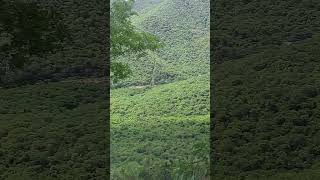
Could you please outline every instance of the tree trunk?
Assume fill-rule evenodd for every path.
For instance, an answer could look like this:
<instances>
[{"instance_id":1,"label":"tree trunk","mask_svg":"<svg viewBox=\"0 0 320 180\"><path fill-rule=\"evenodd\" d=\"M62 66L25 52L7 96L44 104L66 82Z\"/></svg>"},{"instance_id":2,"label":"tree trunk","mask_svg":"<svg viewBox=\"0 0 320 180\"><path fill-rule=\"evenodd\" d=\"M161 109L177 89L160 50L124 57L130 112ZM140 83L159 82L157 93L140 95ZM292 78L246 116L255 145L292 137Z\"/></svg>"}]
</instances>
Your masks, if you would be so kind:
<instances>
[{"instance_id":1,"label":"tree trunk","mask_svg":"<svg viewBox=\"0 0 320 180\"><path fill-rule=\"evenodd\" d=\"M155 81L156 71L156 64L154 61L153 71L152 71L151 84L150 82L151 87L155 85Z\"/></svg>"}]
</instances>

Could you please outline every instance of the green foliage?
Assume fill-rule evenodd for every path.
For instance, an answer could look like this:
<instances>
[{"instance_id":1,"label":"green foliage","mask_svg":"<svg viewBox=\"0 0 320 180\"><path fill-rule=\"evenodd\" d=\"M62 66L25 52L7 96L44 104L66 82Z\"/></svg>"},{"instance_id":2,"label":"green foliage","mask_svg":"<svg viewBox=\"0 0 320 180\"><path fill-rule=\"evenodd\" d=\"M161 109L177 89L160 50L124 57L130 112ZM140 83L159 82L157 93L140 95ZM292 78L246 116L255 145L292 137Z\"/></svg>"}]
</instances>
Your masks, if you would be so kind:
<instances>
[{"instance_id":1,"label":"green foliage","mask_svg":"<svg viewBox=\"0 0 320 180\"><path fill-rule=\"evenodd\" d=\"M129 76L129 75L133 73L132 72L129 66L126 64L118 62L115 62L111 63L110 71L111 70L113 74L112 77L114 83L117 83L119 80L124 79Z\"/></svg>"},{"instance_id":2,"label":"green foliage","mask_svg":"<svg viewBox=\"0 0 320 180\"><path fill-rule=\"evenodd\" d=\"M235 60L248 55L262 51L267 47L276 47L282 44L298 42L312 37L313 33L318 32L318 29L320 22L319 18L314 18L319 16L319 9L320 5L318 1L308 0L298 0L276 1L266 0L268 1L252 0L234 0L230 1L216 0L211 3L213 15L211 19L212 35L212 42L213 58L217 64L229 60Z\"/></svg>"},{"instance_id":3,"label":"green foliage","mask_svg":"<svg viewBox=\"0 0 320 180\"><path fill-rule=\"evenodd\" d=\"M108 50L105 46L107 42L106 34L107 20L103 18L109 13L105 1L62 1L58 3L53 1L12 1L0 0L0 42L1 53L9 57L1 59L1 63L11 62L23 62L20 68L11 69L1 76L0 89L0 179L47 180L57 179L61 180L80 179L107 179L109 172L109 151L108 146L109 142L106 121L107 102L106 85L102 79L76 79L80 77L99 77L104 75L106 64L105 58ZM68 32L67 37L61 32L65 27ZM67 41L58 41L71 38ZM49 81L60 81L54 83Z\"/></svg>"},{"instance_id":4,"label":"green foliage","mask_svg":"<svg viewBox=\"0 0 320 180\"><path fill-rule=\"evenodd\" d=\"M138 15L131 19L135 25L145 31L156 35L163 42L163 46L153 53L158 57L159 61L157 69L158 71L154 78L155 78L155 84L161 84L186 79L192 77L209 73L209 0L194 1L188 0L189 1L176 0L172 1L168 0L154 1L137 1L137 9ZM136 62L136 57L126 56L118 60L122 62L128 63L132 70L132 76L125 80L119 82L117 86L144 85L150 84L153 74L153 58L147 55Z\"/></svg>"},{"instance_id":5,"label":"green foliage","mask_svg":"<svg viewBox=\"0 0 320 180\"><path fill-rule=\"evenodd\" d=\"M112 174L114 179L123 179L119 176L127 174L132 170L130 175L140 179L148 174L150 175L150 179L159 179L159 175L167 173L168 177L176 179L183 177L191 177L190 174L200 177L205 177L208 173L208 159L209 147L207 145L209 129L209 97L209 90L208 77L205 78L201 77L179 82L156 86L152 88L146 87L135 87L112 90L111 97L111 154ZM136 164L137 171L133 171L132 163Z\"/></svg>"},{"instance_id":6,"label":"green foliage","mask_svg":"<svg viewBox=\"0 0 320 180\"><path fill-rule=\"evenodd\" d=\"M111 72L111 78L116 81L120 79L124 79L130 74L127 66L120 62L115 61L117 57L123 55L133 53L140 53L146 50L155 50L160 47L160 43L156 37L148 33L139 30L132 24L131 20L132 16L136 14L132 9L134 1L121 0L117 0L112 3L111 11L110 16L111 16L110 27L110 40L111 46L110 50L112 61L111 60L112 65Z\"/></svg>"},{"instance_id":7,"label":"green foliage","mask_svg":"<svg viewBox=\"0 0 320 180\"><path fill-rule=\"evenodd\" d=\"M13 69L5 74L1 74L1 79L0 86L10 87L19 85L32 84L41 81L59 81L71 77L101 77L106 75L107 59L108 47L106 47L108 40L106 37L108 29L106 28L108 20L106 18L109 12L106 0L100 1L92 1L88 2L83 0L76 1L70 0L60 2L46 1L28 1L17 0L13 1L3 0L0 6L4 7L7 4L21 4L17 10L11 10L10 8L0 12L6 19L10 17L10 28L16 28L17 31L10 31L6 34L1 34L1 48L9 47L7 42L11 39L18 43L11 44L10 49L19 55L24 56L23 60L28 60L23 67ZM6 16L5 13L16 13L19 8L20 14ZM29 15L35 17L24 21L24 19ZM29 49L28 41L32 42L32 49ZM57 39L62 39L61 42L52 41ZM1 33L5 31L1 26L0 28ZM10 60L9 56L7 58L1 60ZM29 56L30 51L34 54ZM11 19L17 20L11 22ZM21 31L17 29L22 27ZM23 20L23 24L19 22ZM15 36L11 36L13 32ZM50 47L58 47L53 49Z\"/></svg>"},{"instance_id":8,"label":"green foliage","mask_svg":"<svg viewBox=\"0 0 320 180\"><path fill-rule=\"evenodd\" d=\"M311 169L300 171L293 171L279 172L275 174L269 173L268 175L264 175L258 174L247 176L249 177L241 176L236 177L234 176L225 176L219 175L211 177L214 179L225 180L316 180L320 178L319 167L316 167Z\"/></svg>"},{"instance_id":9,"label":"green foliage","mask_svg":"<svg viewBox=\"0 0 320 180\"><path fill-rule=\"evenodd\" d=\"M49 12L49 9L45 9L35 2L20 1L18 0L12 1L0 0L0 35L1 41L0 48L1 66L0 75L2 76L16 68L21 68L32 59L30 56L39 56L54 50L58 47L66 36L64 24L61 23L58 15L54 12Z\"/></svg>"},{"instance_id":10,"label":"green foliage","mask_svg":"<svg viewBox=\"0 0 320 180\"><path fill-rule=\"evenodd\" d=\"M160 3L161 3L162 0L135 0L134 6L134 10L135 9L140 12L145 11L146 11L151 8L155 6Z\"/></svg>"},{"instance_id":11,"label":"green foliage","mask_svg":"<svg viewBox=\"0 0 320 180\"><path fill-rule=\"evenodd\" d=\"M133 5L133 1L117 0L112 4L110 18L111 19L110 24L110 28L111 37L110 41L111 45L111 55L113 58L128 53L135 53L140 52L144 50L153 50L158 49L159 45L156 38L151 34L140 31L137 30L131 22L131 17L137 13L132 11Z\"/></svg>"},{"instance_id":12,"label":"green foliage","mask_svg":"<svg viewBox=\"0 0 320 180\"><path fill-rule=\"evenodd\" d=\"M233 1L215 1L212 5L214 15L212 19L212 54L216 64L211 73L215 75L213 79L214 85L214 107L215 112L213 132L211 145L212 149L212 174L219 179L315 179L319 176L316 170L309 170L313 165L319 163L320 158L318 137L319 133L319 89L320 85L319 78L319 34L317 30L319 26L319 19L313 18L319 15L319 3L308 1L263 1L253 0L249 1L235 0Z\"/></svg>"},{"instance_id":13,"label":"green foliage","mask_svg":"<svg viewBox=\"0 0 320 180\"><path fill-rule=\"evenodd\" d=\"M186 1L178 0L173 1L161 0L145 1L136 1L135 7L138 12L138 16L134 16L130 19L136 27L140 28L144 31L156 35L163 42L163 46L155 51L147 51L143 58L138 55L127 54L116 59L120 62L127 63L132 70L132 76L115 84L111 92L111 179L117 180L132 179L164 180L169 179L177 180L208 179L209 173L209 143L209 60L209 30L208 21L205 17L209 16L208 1L201 1L196 3L190 0ZM126 86L126 88L118 88Z\"/></svg>"},{"instance_id":14,"label":"green foliage","mask_svg":"<svg viewBox=\"0 0 320 180\"><path fill-rule=\"evenodd\" d=\"M57 179L61 180L78 179L106 179L108 173L107 170L108 152L106 149L108 141L108 136L105 126L106 97L104 96L105 84L101 83L88 83L84 84L76 81L60 83L56 83L32 85L8 89L0 89L0 179L48 180Z\"/></svg>"}]
</instances>

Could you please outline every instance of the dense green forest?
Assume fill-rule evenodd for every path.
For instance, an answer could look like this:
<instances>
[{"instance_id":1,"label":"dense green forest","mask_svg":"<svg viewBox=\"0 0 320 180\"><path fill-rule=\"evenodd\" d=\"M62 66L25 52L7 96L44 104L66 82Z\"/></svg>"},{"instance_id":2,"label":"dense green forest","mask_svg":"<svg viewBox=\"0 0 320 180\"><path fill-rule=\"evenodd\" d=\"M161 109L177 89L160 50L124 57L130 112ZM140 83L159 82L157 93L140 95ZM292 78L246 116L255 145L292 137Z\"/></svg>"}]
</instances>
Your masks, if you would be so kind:
<instances>
[{"instance_id":1,"label":"dense green forest","mask_svg":"<svg viewBox=\"0 0 320 180\"><path fill-rule=\"evenodd\" d=\"M27 85L22 87L0 90L1 99L0 116L0 145L0 179L19 179L23 180L44 179L104 179L107 177L106 166L108 156L106 150L107 143L105 131L106 125L105 119L106 105L104 93L105 89L101 87L106 83L57 82L55 83L36 85Z\"/></svg>"},{"instance_id":2,"label":"dense green forest","mask_svg":"<svg viewBox=\"0 0 320 180\"><path fill-rule=\"evenodd\" d=\"M147 51L142 57L134 54L130 54L117 58L117 61L128 64L132 71L131 77L113 84L111 94L111 179L119 180L126 179L146 179L150 180L179 179L207 179L209 174L209 61L209 1L177 0L155 0L149 1L137 0L134 7L137 15L132 17L133 24L139 29L152 34L161 39L162 47L153 51Z\"/></svg>"},{"instance_id":3,"label":"dense green forest","mask_svg":"<svg viewBox=\"0 0 320 180\"><path fill-rule=\"evenodd\" d=\"M30 84L42 81L50 82L63 80L69 77L102 77L106 74L105 70L107 66L108 41L105 37L107 33L107 23L108 11L105 1L96 1L84 4L81 0L76 2L70 1L59 2L43 1L25 2L18 0L13 1L3 0L1 2L0 24L1 38L2 43L0 45L1 51L0 55L5 60L12 58L20 61L20 68L12 68L4 74L1 74L1 86L13 87L19 85ZM26 16L31 18L26 20Z\"/></svg>"},{"instance_id":4,"label":"dense green forest","mask_svg":"<svg viewBox=\"0 0 320 180\"><path fill-rule=\"evenodd\" d=\"M155 35L161 40L164 46L155 52L150 52L144 57L138 58L134 55L127 56L123 58L123 62L126 62L132 69L132 75L127 79L115 85L119 87L137 85L150 85L153 78L156 84L162 84L180 80L184 80L196 76L209 74L209 15L209 4L208 0L196 1L161 1L157 1L152 6L148 4L155 1L148 1L149 3L145 1L136 1L136 3L145 4L146 8L141 11L138 15L133 17L133 23L139 28Z\"/></svg>"},{"instance_id":5,"label":"dense green forest","mask_svg":"<svg viewBox=\"0 0 320 180\"><path fill-rule=\"evenodd\" d=\"M109 162L108 149L109 140L107 119L108 113L107 95L108 89L104 76L107 63L108 41L107 36L108 8L106 1L74 1L70 0L62 1L40 1L0 0L0 56L1 60L0 81L0 180L36 180L57 179L61 180L80 179L97 179L102 180L107 179Z\"/></svg>"},{"instance_id":6,"label":"dense green forest","mask_svg":"<svg viewBox=\"0 0 320 180\"><path fill-rule=\"evenodd\" d=\"M319 121L320 86L319 37L320 22L319 17L320 1L296 0L279 1L239 0L227 1L219 0L212 3L211 47L213 64L212 70L213 94L212 107L215 116L212 120L211 155L211 168L213 177L220 179L288 179L292 180L299 179L319 179L320 146L319 141L320 126Z\"/></svg>"},{"instance_id":7,"label":"dense green forest","mask_svg":"<svg viewBox=\"0 0 320 180\"><path fill-rule=\"evenodd\" d=\"M112 91L111 98L111 115L112 120L111 131L111 171L113 179L122 179L130 176L143 178L158 179L192 177L193 173L198 177L203 177L208 173L209 137L209 118L208 114L209 108L209 91L208 93L209 86L206 79L195 78L175 83L161 85L151 88L139 89L123 88Z\"/></svg>"},{"instance_id":8,"label":"dense green forest","mask_svg":"<svg viewBox=\"0 0 320 180\"><path fill-rule=\"evenodd\" d=\"M318 180L320 169L320 110L320 65L319 61L320 43L320 2L315 0L249 0L211 1L211 26L209 26L209 0L136 0L134 7L138 14L130 20L140 32L131 35L154 40L147 32L160 39L163 46L149 49L141 54L121 54L116 56L116 61L129 66L131 73L129 77L112 84L111 99L111 179L208 179L209 169L209 101L211 97L211 146L210 172L213 179L230 180L306 180ZM0 178L5 180L88 179L108 179L109 171L108 140L108 91L105 76L109 75L107 70L108 38L107 31L108 1L19 1L0 0ZM213 90L209 96L209 39L211 39L211 85Z\"/></svg>"}]
</instances>

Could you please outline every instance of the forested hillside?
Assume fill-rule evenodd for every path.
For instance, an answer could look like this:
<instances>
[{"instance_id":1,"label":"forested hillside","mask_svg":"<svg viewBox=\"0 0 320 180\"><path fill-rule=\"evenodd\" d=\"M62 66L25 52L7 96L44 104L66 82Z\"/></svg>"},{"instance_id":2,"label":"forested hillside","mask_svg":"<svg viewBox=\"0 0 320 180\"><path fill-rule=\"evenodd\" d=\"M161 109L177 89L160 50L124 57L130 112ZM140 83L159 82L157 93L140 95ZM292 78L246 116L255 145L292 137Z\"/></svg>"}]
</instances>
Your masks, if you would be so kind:
<instances>
[{"instance_id":1,"label":"forested hillside","mask_svg":"<svg viewBox=\"0 0 320 180\"><path fill-rule=\"evenodd\" d=\"M179 0L161 0L153 1L137 0L135 6L138 15L133 17L132 21L137 27L158 37L163 45L160 49L153 51L147 51L145 57L138 57L134 55L126 55L118 59L122 62L127 63L132 71L131 77L115 84L111 92L111 178L115 180L134 179L162 180L169 179L207 179L209 172L209 79L209 1Z\"/></svg>"},{"instance_id":2,"label":"forested hillside","mask_svg":"<svg viewBox=\"0 0 320 180\"><path fill-rule=\"evenodd\" d=\"M107 163L108 159L106 147L107 147L106 112L106 99L103 87L105 83L56 82L55 83L36 85L29 85L21 87L8 89L0 89L0 161L0 179L9 180L36 180L57 179L61 180L78 179L105 179L107 176Z\"/></svg>"},{"instance_id":3,"label":"forested hillside","mask_svg":"<svg viewBox=\"0 0 320 180\"><path fill-rule=\"evenodd\" d=\"M211 35L212 33L212 55L215 64L212 69L214 88L214 104L213 108L216 114L213 120L211 148L212 147L211 166L213 176L219 179L292 179L319 179L320 147L318 137L320 132L319 115L320 91L319 32L320 22L318 17L320 6L319 1L260 1L256 0L250 1L234 0L236 1L215 1L212 5L213 17Z\"/></svg>"},{"instance_id":4,"label":"forested hillside","mask_svg":"<svg viewBox=\"0 0 320 180\"><path fill-rule=\"evenodd\" d=\"M0 83L0 180L45 180L57 179L61 180L80 179L106 179L108 175L108 149L107 98L107 85L105 79L94 79L104 75L106 67L107 41L107 11L106 1L74 1L70 0L62 1L14 1L0 0L0 50L1 64ZM62 40L50 42L50 38L57 38L51 34L63 35ZM58 28L50 28L58 24Z\"/></svg>"},{"instance_id":5,"label":"forested hillside","mask_svg":"<svg viewBox=\"0 0 320 180\"><path fill-rule=\"evenodd\" d=\"M146 57L138 58L135 56L126 56L123 60L123 62L128 63L133 71L132 77L118 84L118 86L139 85L149 85L152 79L155 79L155 83L158 84L166 83L189 78L200 75L209 74L209 0L193 1L190 0L186 1L177 0L173 1L166 0L156 1L139 1L135 2L140 6L149 7L145 9L137 8L138 15L133 18L133 21L135 25L143 30L153 34L160 38L165 46L156 52L149 53ZM151 6L150 5L151 2L157 2Z\"/></svg>"},{"instance_id":6,"label":"forested hillside","mask_svg":"<svg viewBox=\"0 0 320 180\"><path fill-rule=\"evenodd\" d=\"M158 4L162 2L164 0L137 0L136 2L135 0L134 9L141 13L143 11L149 10L148 9L153 7Z\"/></svg>"},{"instance_id":7,"label":"forested hillside","mask_svg":"<svg viewBox=\"0 0 320 180\"><path fill-rule=\"evenodd\" d=\"M107 19L108 11L105 5L107 1L93 1L89 3L84 3L81 1L71 1L67 0L62 2L44 1L35 1L39 9L43 9L41 16L55 17L60 27L59 36L63 36L61 41L54 42L57 48L51 50L47 52L33 55L29 52L24 54L23 59L30 56L21 68L13 68L1 76L0 86L13 86L34 83L41 81L59 81L69 77L104 77L107 63L105 58L108 52L106 45L108 39L104 37L107 33ZM39 27L42 23L36 24L39 18L36 19L30 10L31 6L25 5L20 9L22 16L27 16L34 17L30 19L24 24L19 27L11 27L19 29L25 34L14 34L14 31L2 29L2 25L7 22L5 13L1 14L0 23L0 29L3 33L0 37L2 41L7 35L9 43L12 40L17 46L22 43L24 38L33 42L37 47L44 48L48 48L50 44L39 44L44 42L33 40L36 34L53 34L49 31L38 32L44 27ZM19 52L24 52L27 45L27 43L19 49L14 49ZM18 24L13 26L23 23L18 21L24 17L19 17L13 16L17 19ZM6 48L6 43L0 45L1 48ZM2 2L2 8L6 8ZM4 57L4 60L9 57ZM12 1L16 3L19 1ZM14 54L15 51L10 53Z\"/></svg>"},{"instance_id":8,"label":"forested hillside","mask_svg":"<svg viewBox=\"0 0 320 180\"><path fill-rule=\"evenodd\" d=\"M151 179L164 179L168 178L172 179L180 177L191 178L194 172L198 178L203 177L208 173L209 135L209 118L208 114L209 104L209 85L206 79L195 78L188 80L164 85L160 85L150 89L136 89L126 88L113 90L111 96L111 117L112 121L111 130L111 157L112 169L111 171L113 179L124 179L131 176L137 178L148 177Z\"/></svg>"}]
</instances>

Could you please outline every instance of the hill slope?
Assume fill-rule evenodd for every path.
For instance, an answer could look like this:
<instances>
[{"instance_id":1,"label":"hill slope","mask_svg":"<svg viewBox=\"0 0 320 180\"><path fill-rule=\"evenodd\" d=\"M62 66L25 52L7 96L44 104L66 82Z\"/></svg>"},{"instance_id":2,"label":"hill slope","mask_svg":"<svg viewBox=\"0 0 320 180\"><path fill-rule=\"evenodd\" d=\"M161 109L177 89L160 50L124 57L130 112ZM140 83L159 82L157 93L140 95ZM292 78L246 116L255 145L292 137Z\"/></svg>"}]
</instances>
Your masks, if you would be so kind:
<instances>
[{"instance_id":1,"label":"hill slope","mask_svg":"<svg viewBox=\"0 0 320 180\"><path fill-rule=\"evenodd\" d=\"M59 49L37 56L29 56L28 61L19 69L10 69L0 76L0 179L9 180L44 180L59 179L63 180L76 179L106 179L108 174L108 137L106 125L107 107L106 86L103 82L93 83L74 81L65 82L66 78L92 77L94 78L104 76L106 64L105 59L108 50L106 46L107 36L107 11L106 1L79 1L68 0L59 2L53 1L35 1L46 11L48 16L59 17L59 25L66 25L67 33L70 38L65 40L62 44L58 44ZM41 28L36 24L29 26L14 27L18 33L24 28L42 36ZM17 12L25 18L35 19L34 16L23 16L30 9L26 6ZM17 43L11 43L19 46L25 37L16 35ZM10 1L16 10L16 3L31 3L26 1ZM32 37L28 44L39 43ZM23 46L18 52L28 50L28 46ZM3 34L2 16L0 34ZM52 80L56 83L46 83ZM36 18L36 23L40 20Z\"/></svg>"},{"instance_id":2,"label":"hill slope","mask_svg":"<svg viewBox=\"0 0 320 180\"><path fill-rule=\"evenodd\" d=\"M130 89L128 88L113 90L111 94L111 158L113 178L115 179L133 166L136 166L137 170L131 173L136 176L142 176L144 172L155 178L167 170L171 177L177 173L185 174L194 172L199 173L200 177L204 176L208 172L209 136L209 84L206 78L197 78L158 86L148 89ZM178 169L185 166L191 169L182 169L179 173Z\"/></svg>"},{"instance_id":3,"label":"hill slope","mask_svg":"<svg viewBox=\"0 0 320 180\"><path fill-rule=\"evenodd\" d=\"M43 0L45 1L35 1L48 12L53 11L57 17L60 17L58 22L65 26L65 33L68 38L64 39L63 43L59 44L58 48L44 54L33 56L25 63L23 67L14 69L5 74L1 74L0 79L0 86L14 86L35 83L41 81L52 81L56 82L71 77L102 77L106 75L105 72L107 64L106 59L108 51L107 42L107 19L106 19L108 11L105 5L108 1L77 1L69 0L58 2ZM31 26L31 28L36 28L35 26ZM3 31L1 27L1 33Z\"/></svg>"},{"instance_id":4,"label":"hill slope","mask_svg":"<svg viewBox=\"0 0 320 180\"><path fill-rule=\"evenodd\" d=\"M135 56L131 57L124 57L122 61L129 64L133 70L133 75L129 79L122 82L122 85L135 85L150 84L153 74L152 72L154 67L156 67L155 79L157 84L161 84L209 73L209 1L207 0L196 1L188 0L187 1L179 0L169 1L171 0L162 0L151 6L144 1L138 1L139 5L149 7L145 9L137 9L139 15L132 19L135 25L143 30L158 36L164 44L164 47L154 54L158 57L157 63L153 61L153 55L145 56L147 57L137 59Z\"/></svg>"},{"instance_id":5,"label":"hill slope","mask_svg":"<svg viewBox=\"0 0 320 180\"><path fill-rule=\"evenodd\" d=\"M151 179L186 179L193 178L198 179L207 178L209 165L208 159L209 151L209 24L209 1L177 0L145 1L137 1L137 10L140 14L132 19L136 26L159 37L165 46L156 52L148 52L147 56L137 59L134 55L123 57L122 61L129 64L133 71L133 76L117 85L127 87L112 89L111 98L111 147L112 179L140 178ZM156 86L149 86L153 76Z\"/></svg>"},{"instance_id":6,"label":"hill slope","mask_svg":"<svg viewBox=\"0 0 320 180\"><path fill-rule=\"evenodd\" d=\"M50 179L77 179L81 177L87 179L106 179L108 166L107 161L107 145L108 135L105 127L106 123L105 119L106 103L104 94L105 88L103 83L88 83L88 84L73 82L57 82L55 83L43 84L23 86L18 88L4 89L0 89L0 161L0 179L21 179L25 180Z\"/></svg>"},{"instance_id":7,"label":"hill slope","mask_svg":"<svg viewBox=\"0 0 320 180\"><path fill-rule=\"evenodd\" d=\"M212 150L212 172L219 179L236 179L240 178L246 179L319 179L317 171L320 158L318 137L320 128L319 123L319 89L320 85L319 76L319 33L320 21L315 17L319 15L320 3L313 1L296 1L292 0L286 1L246 1L236 0L231 2L217 1L212 6L214 13L212 25L213 43L212 42L213 58L217 64L213 67L215 94L215 102L214 109L216 113L213 130L211 146Z\"/></svg>"}]
</instances>

